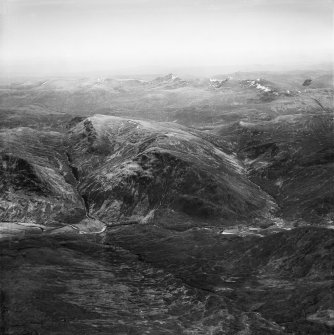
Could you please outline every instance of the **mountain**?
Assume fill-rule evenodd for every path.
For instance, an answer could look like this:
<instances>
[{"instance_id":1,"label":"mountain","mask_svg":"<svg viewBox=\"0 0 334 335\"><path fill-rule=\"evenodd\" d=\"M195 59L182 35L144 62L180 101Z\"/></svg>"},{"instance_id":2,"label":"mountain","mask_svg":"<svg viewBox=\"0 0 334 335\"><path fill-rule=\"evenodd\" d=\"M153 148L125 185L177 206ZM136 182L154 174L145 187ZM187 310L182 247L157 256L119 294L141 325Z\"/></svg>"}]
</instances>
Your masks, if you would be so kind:
<instances>
[{"instance_id":1,"label":"mountain","mask_svg":"<svg viewBox=\"0 0 334 335\"><path fill-rule=\"evenodd\" d=\"M243 164L233 153L225 142L216 137L172 123L161 123L150 121L134 120L102 115L97 115L86 119L77 118L73 120L71 129L66 133L38 131L27 127L14 128L2 131L0 144L2 161L1 174L2 203L0 215L2 221L23 222L48 226L78 223L88 215L105 223L111 225L120 221L138 223L151 221L182 230L192 226L230 226L242 222L246 225L256 224L260 218L271 221L277 206L271 197L248 179Z\"/></svg>"},{"instance_id":2,"label":"mountain","mask_svg":"<svg viewBox=\"0 0 334 335\"><path fill-rule=\"evenodd\" d=\"M256 223L260 217L270 220L270 212L275 209L272 198L247 179L240 162L229 149L225 142L216 137L172 123L160 123L99 115L83 119L77 118L71 122L72 126L67 133L47 132L21 127L3 131L1 145L2 154L1 185L1 221L0 262L2 273L0 280L2 317L1 329L5 332L14 328L22 332L47 332L56 326L64 334L81 334L83 329L91 334L110 329L122 331L161 333L167 332L206 334L210 331L230 333L251 329L258 334L283 334L283 328L255 313L240 310L232 299L206 292L206 287L192 287L190 282L163 270L165 266L157 262L151 265L144 262L146 248L142 249L143 254L127 246L133 252L117 251L118 246L123 245L124 227L135 227L131 232L148 229L152 242L156 243L168 232L172 233L169 243L179 243L179 238L195 229L222 229L226 225ZM134 313L122 318L128 325L119 324L120 315L129 309ZM189 238L190 245L195 248L198 243ZM110 313L110 305L117 310L116 314ZM23 281L25 286L21 289L16 286ZM54 303L48 304L51 296ZM142 298L148 306L144 308ZM173 320L166 322L173 314ZM218 233L212 230L213 237ZM98 309L89 307L99 305ZM83 328L82 322L88 322Z\"/></svg>"},{"instance_id":3,"label":"mountain","mask_svg":"<svg viewBox=\"0 0 334 335\"><path fill-rule=\"evenodd\" d=\"M232 78L228 77L224 79L222 79L210 78L210 87L212 87L218 89L222 87L223 87L223 86L227 81L231 79Z\"/></svg>"},{"instance_id":4,"label":"mountain","mask_svg":"<svg viewBox=\"0 0 334 335\"><path fill-rule=\"evenodd\" d=\"M81 122L72 128L68 139L72 164L77 168L80 181L78 188L88 205L90 213L101 220L111 224L120 220L145 222L157 216L157 219L176 226L187 226L188 221L201 219L203 224L232 224L236 221L246 220L250 223L252 219L259 216L268 217L275 207L270 197L247 179L241 162L225 148L216 146L210 138L198 132L173 123L159 123L100 115L96 115Z\"/></svg>"},{"instance_id":5,"label":"mountain","mask_svg":"<svg viewBox=\"0 0 334 335\"><path fill-rule=\"evenodd\" d=\"M332 224L333 216L333 178L334 172L333 168L334 152L333 148L334 138L332 111L318 107L306 115L300 114L281 115L271 120L252 122L240 122L214 132L221 135L225 140L233 141L235 145L234 150L244 159L244 163L248 168L250 178L275 198L285 219L297 222L308 222L312 224Z\"/></svg>"},{"instance_id":6,"label":"mountain","mask_svg":"<svg viewBox=\"0 0 334 335\"><path fill-rule=\"evenodd\" d=\"M170 74L160 77L158 77L150 82L150 85L153 86L157 86L162 87L166 89L174 89L186 86L188 85L188 82L171 73Z\"/></svg>"},{"instance_id":7,"label":"mountain","mask_svg":"<svg viewBox=\"0 0 334 335\"><path fill-rule=\"evenodd\" d=\"M172 74L154 79L128 76L119 78L46 78L6 84L0 87L0 334L183 334L228 334L302 334L333 335L333 204L333 89L329 83L330 73L318 71L297 71L289 73L241 73L214 76L212 82L207 78L187 78L186 83ZM313 79L309 87L302 86L305 79Z\"/></svg>"}]
</instances>

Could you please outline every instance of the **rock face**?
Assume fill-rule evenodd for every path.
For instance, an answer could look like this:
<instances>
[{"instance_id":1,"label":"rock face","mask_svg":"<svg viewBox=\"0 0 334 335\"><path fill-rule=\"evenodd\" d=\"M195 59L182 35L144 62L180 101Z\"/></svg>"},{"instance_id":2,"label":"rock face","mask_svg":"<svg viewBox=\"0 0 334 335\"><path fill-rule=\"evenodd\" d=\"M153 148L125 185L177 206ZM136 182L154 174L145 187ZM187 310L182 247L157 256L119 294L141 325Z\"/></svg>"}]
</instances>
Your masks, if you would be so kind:
<instances>
[{"instance_id":1,"label":"rock face","mask_svg":"<svg viewBox=\"0 0 334 335\"><path fill-rule=\"evenodd\" d=\"M0 194L0 221L28 222L45 225L78 221L86 215L81 198L75 189L76 181L68 164L68 159L63 144L63 137L60 133L52 132L41 132L27 128L16 128L14 129L0 132Z\"/></svg>"},{"instance_id":2,"label":"rock face","mask_svg":"<svg viewBox=\"0 0 334 335\"><path fill-rule=\"evenodd\" d=\"M161 123L125 119L116 117L98 115L86 119L73 127L67 140L73 165L77 168L80 181L78 188L88 207L90 214L109 224L125 221L135 221L146 222L153 219L158 212L157 220L174 222L181 221L181 225L185 225L187 221L195 220L215 224L230 224L237 221L269 216L270 211L274 209L274 204L269 196L246 178L242 164L232 153L228 154L213 144L199 133L175 124Z\"/></svg>"}]
</instances>

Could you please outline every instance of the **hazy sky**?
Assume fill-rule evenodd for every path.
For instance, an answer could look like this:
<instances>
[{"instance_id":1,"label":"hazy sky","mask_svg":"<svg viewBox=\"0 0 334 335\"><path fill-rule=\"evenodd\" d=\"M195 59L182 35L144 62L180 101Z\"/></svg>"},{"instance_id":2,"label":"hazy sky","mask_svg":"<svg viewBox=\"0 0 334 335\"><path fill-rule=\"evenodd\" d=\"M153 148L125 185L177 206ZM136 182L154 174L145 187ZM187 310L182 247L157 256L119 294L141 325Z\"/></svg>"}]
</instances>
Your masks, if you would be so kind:
<instances>
[{"instance_id":1,"label":"hazy sky","mask_svg":"<svg viewBox=\"0 0 334 335\"><path fill-rule=\"evenodd\" d=\"M91 71L127 72L132 71L163 71L170 68L219 67L243 68L247 66L270 65L278 66L306 64L331 61L331 49L334 45L333 36L333 2L329 0L1 0L0 64L2 71L10 71L40 74Z\"/></svg>"}]
</instances>

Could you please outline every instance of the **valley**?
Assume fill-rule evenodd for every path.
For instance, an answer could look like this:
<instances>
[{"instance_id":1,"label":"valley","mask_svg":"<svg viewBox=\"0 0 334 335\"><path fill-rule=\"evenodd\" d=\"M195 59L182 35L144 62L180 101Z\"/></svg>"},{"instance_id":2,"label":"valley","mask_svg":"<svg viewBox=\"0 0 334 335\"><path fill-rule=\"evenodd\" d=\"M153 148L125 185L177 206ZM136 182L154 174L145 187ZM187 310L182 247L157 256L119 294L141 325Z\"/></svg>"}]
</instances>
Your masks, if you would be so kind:
<instances>
[{"instance_id":1,"label":"valley","mask_svg":"<svg viewBox=\"0 0 334 335\"><path fill-rule=\"evenodd\" d=\"M50 334L204 334L220 335L227 334L308 334L329 335L334 332L333 260L334 236L334 159L333 80L331 71L293 71L287 72L241 72L216 75L212 78L183 77L171 74L140 78L42 78L0 83L0 285L1 293L0 334Z\"/></svg>"}]
</instances>

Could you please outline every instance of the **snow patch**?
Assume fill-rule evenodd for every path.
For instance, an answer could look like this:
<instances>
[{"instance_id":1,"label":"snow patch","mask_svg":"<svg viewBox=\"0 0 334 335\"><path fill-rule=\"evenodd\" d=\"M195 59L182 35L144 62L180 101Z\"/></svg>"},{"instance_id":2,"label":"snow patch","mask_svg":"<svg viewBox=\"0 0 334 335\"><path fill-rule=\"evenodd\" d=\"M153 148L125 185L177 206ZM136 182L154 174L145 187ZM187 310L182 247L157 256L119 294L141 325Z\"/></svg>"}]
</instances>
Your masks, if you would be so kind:
<instances>
[{"instance_id":1,"label":"snow patch","mask_svg":"<svg viewBox=\"0 0 334 335\"><path fill-rule=\"evenodd\" d=\"M236 158L235 156L226 154L226 153L216 148L214 148L214 153L219 156L223 158L225 160L239 173L243 173L245 172L244 168Z\"/></svg>"}]
</instances>

